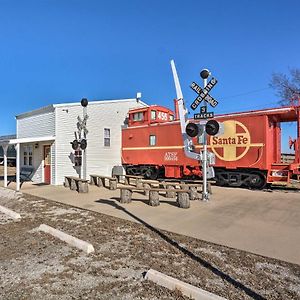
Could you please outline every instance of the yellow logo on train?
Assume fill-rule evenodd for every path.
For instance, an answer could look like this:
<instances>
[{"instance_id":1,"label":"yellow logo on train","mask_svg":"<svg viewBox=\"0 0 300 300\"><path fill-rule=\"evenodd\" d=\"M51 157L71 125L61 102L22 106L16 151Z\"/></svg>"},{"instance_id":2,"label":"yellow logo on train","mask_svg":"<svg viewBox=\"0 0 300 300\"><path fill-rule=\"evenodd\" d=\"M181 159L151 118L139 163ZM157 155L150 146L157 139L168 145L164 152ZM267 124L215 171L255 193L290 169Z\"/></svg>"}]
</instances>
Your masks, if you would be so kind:
<instances>
[{"instance_id":1,"label":"yellow logo on train","mask_svg":"<svg viewBox=\"0 0 300 300\"><path fill-rule=\"evenodd\" d=\"M224 128L224 134L219 136L210 136L210 145L212 150L215 154L220 160L229 161L235 161L240 159L244 157L248 151L251 146L262 146L262 144L251 144L251 137L249 131L245 125L240 122L233 120L228 120L223 122Z\"/></svg>"}]
</instances>

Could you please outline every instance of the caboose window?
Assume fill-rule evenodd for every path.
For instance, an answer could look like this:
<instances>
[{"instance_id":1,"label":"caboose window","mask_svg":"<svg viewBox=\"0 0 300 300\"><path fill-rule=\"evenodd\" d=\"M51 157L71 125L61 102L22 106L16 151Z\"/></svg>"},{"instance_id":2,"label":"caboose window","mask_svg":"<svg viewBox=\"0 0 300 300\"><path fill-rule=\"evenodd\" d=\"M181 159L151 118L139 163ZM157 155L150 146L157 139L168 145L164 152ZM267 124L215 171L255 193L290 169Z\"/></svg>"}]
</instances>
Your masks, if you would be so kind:
<instances>
[{"instance_id":1,"label":"caboose window","mask_svg":"<svg viewBox=\"0 0 300 300\"><path fill-rule=\"evenodd\" d=\"M104 146L106 147L110 147L110 129L108 128L104 128Z\"/></svg>"},{"instance_id":2,"label":"caboose window","mask_svg":"<svg viewBox=\"0 0 300 300\"><path fill-rule=\"evenodd\" d=\"M169 118L170 121L173 121L174 119L174 115L170 115Z\"/></svg>"},{"instance_id":3,"label":"caboose window","mask_svg":"<svg viewBox=\"0 0 300 300\"><path fill-rule=\"evenodd\" d=\"M156 136L154 135L150 135L149 138L149 142L150 146L155 146L156 144Z\"/></svg>"},{"instance_id":4,"label":"caboose window","mask_svg":"<svg viewBox=\"0 0 300 300\"><path fill-rule=\"evenodd\" d=\"M156 120L156 111L152 110L151 111L151 120Z\"/></svg>"},{"instance_id":5,"label":"caboose window","mask_svg":"<svg viewBox=\"0 0 300 300\"><path fill-rule=\"evenodd\" d=\"M135 114L134 112L133 119L135 121L143 121L143 112L136 112Z\"/></svg>"}]
</instances>

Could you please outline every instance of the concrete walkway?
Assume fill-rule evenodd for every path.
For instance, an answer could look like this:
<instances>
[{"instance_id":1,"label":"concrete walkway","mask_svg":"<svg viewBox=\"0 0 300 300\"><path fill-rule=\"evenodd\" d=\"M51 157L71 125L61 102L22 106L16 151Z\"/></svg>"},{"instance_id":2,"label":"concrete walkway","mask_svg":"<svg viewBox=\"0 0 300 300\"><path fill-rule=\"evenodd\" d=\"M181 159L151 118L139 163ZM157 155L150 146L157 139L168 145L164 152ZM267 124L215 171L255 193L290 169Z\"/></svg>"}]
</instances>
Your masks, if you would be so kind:
<instances>
[{"instance_id":1,"label":"concrete walkway","mask_svg":"<svg viewBox=\"0 0 300 300\"><path fill-rule=\"evenodd\" d=\"M129 220L137 222L139 218L154 227L174 232L219 244L294 263L300 264L300 193L276 191L272 192L254 191L239 189L213 187L213 194L210 202L192 201L190 209L181 209L177 207L174 199L167 199L163 197L159 207L150 207L147 203L147 198L137 193L133 194L133 201L129 204L120 204L117 200L119 196L119 191L111 191L91 185L89 194L79 194L61 186L36 185L25 182L21 190L22 192L82 208ZM12 183L9 188L14 188Z\"/></svg>"}]
</instances>

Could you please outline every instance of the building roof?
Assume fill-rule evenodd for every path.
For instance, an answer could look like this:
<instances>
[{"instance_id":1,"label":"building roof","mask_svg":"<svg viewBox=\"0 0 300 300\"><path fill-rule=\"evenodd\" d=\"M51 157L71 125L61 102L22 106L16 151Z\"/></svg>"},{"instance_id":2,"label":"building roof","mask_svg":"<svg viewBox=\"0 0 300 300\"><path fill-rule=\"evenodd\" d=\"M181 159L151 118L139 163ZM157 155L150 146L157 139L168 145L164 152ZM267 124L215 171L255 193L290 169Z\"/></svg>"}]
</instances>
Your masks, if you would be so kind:
<instances>
[{"instance_id":1,"label":"building roof","mask_svg":"<svg viewBox=\"0 0 300 300\"><path fill-rule=\"evenodd\" d=\"M0 136L0 143L3 142L1 143L5 142L9 142L11 139L15 139L16 137L16 135L3 135L5 136Z\"/></svg>"},{"instance_id":2,"label":"building roof","mask_svg":"<svg viewBox=\"0 0 300 300\"><path fill-rule=\"evenodd\" d=\"M54 104L43 107L27 112L16 115L16 119L20 119L26 117L34 115L42 114L43 113L52 112L58 107L60 107L81 106L80 102L70 102L72 103L68 103ZM144 102L135 98L131 98L127 99L123 99L107 100L99 100L89 101L89 106L92 105L106 104L118 102L129 102L136 101L146 106L148 106L149 105Z\"/></svg>"}]
</instances>

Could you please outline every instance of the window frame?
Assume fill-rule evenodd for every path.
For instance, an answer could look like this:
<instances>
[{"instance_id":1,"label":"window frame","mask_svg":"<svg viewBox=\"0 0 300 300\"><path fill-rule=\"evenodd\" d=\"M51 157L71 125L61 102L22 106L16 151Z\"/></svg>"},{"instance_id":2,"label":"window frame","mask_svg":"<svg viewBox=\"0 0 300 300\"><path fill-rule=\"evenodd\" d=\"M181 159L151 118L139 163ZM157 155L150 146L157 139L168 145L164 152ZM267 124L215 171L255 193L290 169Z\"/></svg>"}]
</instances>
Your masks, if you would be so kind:
<instances>
[{"instance_id":1,"label":"window frame","mask_svg":"<svg viewBox=\"0 0 300 300\"><path fill-rule=\"evenodd\" d=\"M142 112L137 112L133 113L133 121L136 122L143 121L144 119L144 113Z\"/></svg>"},{"instance_id":2,"label":"window frame","mask_svg":"<svg viewBox=\"0 0 300 300\"><path fill-rule=\"evenodd\" d=\"M157 119L157 111L155 110L151 110L150 114L150 118L152 121Z\"/></svg>"},{"instance_id":3,"label":"window frame","mask_svg":"<svg viewBox=\"0 0 300 300\"><path fill-rule=\"evenodd\" d=\"M23 165L26 166L32 167L33 165L33 145L24 145L23 148Z\"/></svg>"},{"instance_id":4,"label":"window frame","mask_svg":"<svg viewBox=\"0 0 300 300\"><path fill-rule=\"evenodd\" d=\"M156 135L152 134L150 134L149 137L149 146L156 146Z\"/></svg>"},{"instance_id":5,"label":"window frame","mask_svg":"<svg viewBox=\"0 0 300 300\"><path fill-rule=\"evenodd\" d=\"M111 147L111 129L109 128L104 128L103 135L104 140L103 138L104 147L108 148Z\"/></svg>"}]
</instances>

